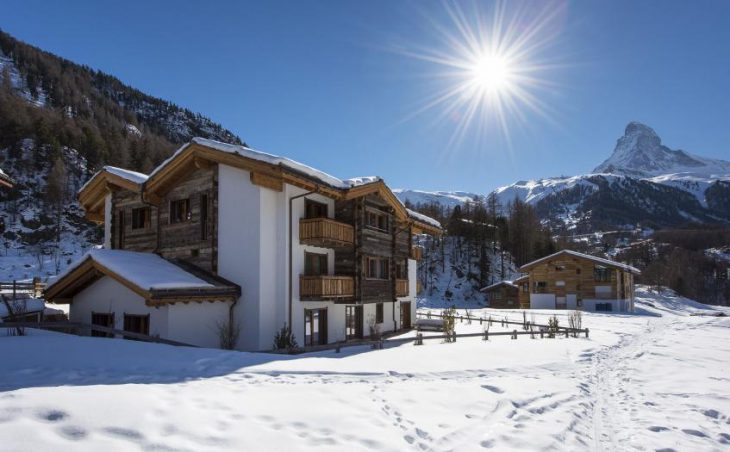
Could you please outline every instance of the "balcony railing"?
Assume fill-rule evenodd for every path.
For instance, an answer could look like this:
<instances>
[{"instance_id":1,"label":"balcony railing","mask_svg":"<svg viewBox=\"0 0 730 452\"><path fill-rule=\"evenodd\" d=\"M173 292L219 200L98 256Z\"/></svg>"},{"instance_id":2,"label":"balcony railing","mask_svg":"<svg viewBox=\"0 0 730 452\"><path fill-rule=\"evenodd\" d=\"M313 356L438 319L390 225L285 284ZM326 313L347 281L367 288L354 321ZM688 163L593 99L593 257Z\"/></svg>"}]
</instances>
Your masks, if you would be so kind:
<instances>
[{"instance_id":1,"label":"balcony railing","mask_svg":"<svg viewBox=\"0 0 730 452\"><path fill-rule=\"evenodd\" d=\"M333 220L329 218L313 218L309 219L301 219L299 225L299 237L301 243L316 246L335 248L337 247L350 246L354 245L354 230L353 226Z\"/></svg>"},{"instance_id":2,"label":"balcony railing","mask_svg":"<svg viewBox=\"0 0 730 452\"><path fill-rule=\"evenodd\" d=\"M354 278L347 276L329 276L325 275L319 276L306 276L302 275L300 278L300 299L305 300L342 299L354 297Z\"/></svg>"},{"instance_id":3,"label":"balcony railing","mask_svg":"<svg viewBox=\"0 0 730 452\"><path fill-rule=\"evenodd\" d=\"M397 297L401 297L408 296L409 292L409 280L407 279L396 279L396 295Z\"/></svg>"},{"instance_id":4,"label":"balcony railing","mask_svg":"<svg viewBox=\"0 0 730 452\"><path fill-rule=\"evenodd\" d=\"M413 246L411 249L411 254L410 258L419 261L422 259L424 250L423 247L419 246Z\"/></svg>"}]
</instances>

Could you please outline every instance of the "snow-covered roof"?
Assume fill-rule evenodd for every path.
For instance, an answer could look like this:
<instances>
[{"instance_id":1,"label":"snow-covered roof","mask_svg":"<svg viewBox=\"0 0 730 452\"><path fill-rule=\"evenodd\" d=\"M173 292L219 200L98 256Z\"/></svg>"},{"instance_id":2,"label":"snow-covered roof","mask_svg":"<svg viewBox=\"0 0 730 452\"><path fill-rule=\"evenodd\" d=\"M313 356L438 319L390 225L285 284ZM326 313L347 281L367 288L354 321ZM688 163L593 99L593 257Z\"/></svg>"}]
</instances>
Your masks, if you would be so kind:
<instances>
[{"instance_id":1,"label":"snow-covered roof","mask_svg":"<svg viewBox=\"0 0 730 452\"><path fill-rule=\"evenodd\" d=\"M13 313L8 311L8 307L5 302L0 301L0 318L8 317L9 315L16 314L14 315L38 312L44 311L45 303L43 299L31 298L18 298L14 300L7 300L7 303L9 303Z\"/></svg>"},{"instance_id":2,"label":"snow-covered roof","mask_svg":"<svg viewBox=\"0 0 730 452\"><path fill-rule=\"evenodd\" d=\"M100 249L93 249L82 258L71 265L49 283L48 289L68 275L88 259L92 260L138 287L147 291L158 289L201 288L210 288L214 286L155 254L120 250Z\"/></svg>"},{"instance_id":3,"label":"snow-covered roof","mask_svg":"<svg viewBox=\"0 0 730 452\"><path fill-rule=\"evenodd\" d=\"M194 137L191 142L184 145L177 150L172 155L153 170L149 177L152 178L172 161L193 143L220 151L241 156L273 165L281 166L305 175L329 186L341 189L346 189L352 187L342 180L326 173L296 161L283 157L255 150L242 145L236 145L199 137Z\"/></svg>"},{"instance_id":4,"label":"snow-covered roof","mask_svg":"<svg viewBox=\"0 0 730 452\"><path fill-rule=\"evenodd\" d=\"M111 166L104 166L103 169L110 173L135 183L139 184L143 183L147 180L149 176L145 174L117 167Z\"/></svg>"},{"instance_id":5,"label":"snow-covered roof","mask_svg":"<svg viewBox=\"0 0 730 452\"><path fill-rule=\"evenodd\" d=\"M406 209L408 213L409 217L416 220L433 226L440 229L442 227L439 221L420 213L410 209Z\"/></svg>"},{"instance_id":6,"label":"snow-covered roof","mask_svg":"<svg viewBox=\"0 0 730 452\"><path fill-rule=\"evenodd\" d=\"M362 176L343 180L322 171L288 158L255 150L243 145L236 145L199 137L194 137L191 142L182 146L150 173L149 178L153 178L158 173L193 143L220 151L241 156L273 165L280 166L301 174L309 178L334 188L345 190L352 188L383 181L380 176ZM410 218L436 227L442 228L439 222L425 215L409 210L408 214ZM394 198L404 207L402 201L396 197Z\"/></svg>"},{"instance_id":7,"label":"snow-covered roof","mask_svg":"<svg viewBox=\"0 0 730 452\"><path fill-rule=\"evenodd\" d=\"M551 259L563 254L567 254L576 257L593 261L597 263L614 267L636 274L641 274L640 270L632 266L607 259L570 250L562 250L557 252L523 265L521 269L527 268Z\"/></svg>"},{"instance_id":8,"label":"snow-covered roof","mask_svg":"<svg viewBox=\"0 0 730 452\"><path fill-rule=\"evenodd\" d=\"M117 167L107 165L103 167L92 176L78 191L81 192L98 176L103 173L108 173L137 184L143 184L150 176L137 172Z\"/></svg>"},{"instance_id":9,"label":"snow-covered roof","mask_svg":"<svg viewBox=\"0 0 730 452\"><path fill-rule=\"evenodd\" d=\"M516 289L519 287L512 282L514 281L505 280L504 281L500 281L480 289L480 292L484 292L489 291L496 288L505 285Z\"/></svg>"},{"instance_id":10,"label":"snow-covered roof","mask_svg":"<svg viewBox=\"0 0 730 452\"><path fill-rule=\"evenodd\" d=\"M382 178L378 176L363 176L359 177L355 177L341 181L350 188L368 184L380 181L382 181Z\"/></svg>"}]
</instances>

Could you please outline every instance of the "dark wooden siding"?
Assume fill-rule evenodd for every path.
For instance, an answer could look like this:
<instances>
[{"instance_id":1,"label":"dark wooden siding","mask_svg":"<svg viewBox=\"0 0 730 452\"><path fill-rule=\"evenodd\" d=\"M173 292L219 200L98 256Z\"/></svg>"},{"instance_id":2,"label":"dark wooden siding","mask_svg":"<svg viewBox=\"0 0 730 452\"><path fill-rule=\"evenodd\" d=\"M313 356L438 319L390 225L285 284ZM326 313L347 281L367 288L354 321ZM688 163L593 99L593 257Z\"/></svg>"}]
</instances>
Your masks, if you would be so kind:
<instances>
[{"instance_id":1,"label":"dark wooden siding","mask_svg":"<svg viewBox=\"0 0 730 452\"><path fill-rule=\"evenodd\" d=\"M124 238L123 249L132 251L145 252L151 252L155 251L157 244L157 236L156 232L157 224L157 209L142 202L140 194L124 190L113 191L112 198L112 239L111 243L114 250L119 248L120 223L124 225ZM132 210L138 208L148 208L149 206L151 215L149 227L140 229L132 229ZM123 212L124 216L124 221L120 222L118 216Z\"/></svg>"},{"instance_id":2,"label":"dark wooden siding","mask_svg":"<svg viewBox=\"0 0 730 452\"><path fill-rule=\"evenodd\" d=\"M209 168L196 170L180 181L165 195L160 205L158 217L159 253L166 258L183 260L213 273L217 272L217 251L215 238L217 234L217 188L218 170L215 164ZM186 198L190 200L190 206L191 216L190 220L179 223L170 224L170 202ZM208 221L207 234L205 238L201 236L201 195L207 195L208 203Z\"/></svg>"}]
</instances>

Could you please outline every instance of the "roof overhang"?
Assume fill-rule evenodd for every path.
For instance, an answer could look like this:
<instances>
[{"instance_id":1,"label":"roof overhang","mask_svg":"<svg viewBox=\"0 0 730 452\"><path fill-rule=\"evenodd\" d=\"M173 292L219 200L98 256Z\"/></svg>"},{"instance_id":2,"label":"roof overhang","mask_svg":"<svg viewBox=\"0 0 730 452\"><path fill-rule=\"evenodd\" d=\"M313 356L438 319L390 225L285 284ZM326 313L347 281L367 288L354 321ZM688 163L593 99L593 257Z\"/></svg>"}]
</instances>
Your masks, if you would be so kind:
<instances>
[{"instance_id":1,"label":"roof overhang","mask_svg":"<svg viewBox=\"0 0 730 452\"><path fill-rule=\"evenodd\" d=\"M74 296L95 282L105 276L109 277L133 292L143 298L147 306L158 306L180 302L201 301L233 301L239 298L241 293L240 286L231 283L221 286L194 288L184 287L179 288L153 289L143 288L98 262L88 255L77 267L49 285L44 292L44 298L52 303L63 304L71 303Z\"/></svg>"},{"instance_id":2,"label":"roof overhang","mask_svg":"<svg viewBox=\"0 0 730 452\"><path fill-rule=\"evenodd\" d=\"M104 221L104 208L106 195L115 190L123 189L141 194L142 184L134 182L102 169L95 174L82 188L78 194L79 201L85 211L87 219L100 223Z\"/></svg>"}]
</instances>

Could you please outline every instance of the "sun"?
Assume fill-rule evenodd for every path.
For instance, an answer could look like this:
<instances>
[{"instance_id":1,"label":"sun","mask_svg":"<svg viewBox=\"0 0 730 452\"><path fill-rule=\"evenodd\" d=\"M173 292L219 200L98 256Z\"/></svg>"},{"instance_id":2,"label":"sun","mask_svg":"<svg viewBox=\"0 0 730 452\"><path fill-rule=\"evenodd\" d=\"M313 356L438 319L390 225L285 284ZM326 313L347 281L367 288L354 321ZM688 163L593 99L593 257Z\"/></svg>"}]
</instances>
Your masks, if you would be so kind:
<instances>
[{"instance_id":1,"label":"sun","mask_svg":"<svg viewBox=\"0 0 730 452\"><path fill-rule=\"evenodd\" d=\"M561 18L566 12L562 2L523 3L497 1L492 4L474 3L472 9L462 10L463 2L444 2L444 9L439 16L429 21L430 41L411 50L399 50L406 56L425 62L423 70L429 85L419 106L404 119L409 120L427 111L436 111L435 124L453 127L452 136L446 148L457 147L467 136L492 140L498 135L510 142L510 127L517 126L524 128L535 123L535 116L554 124L558 114L542 97L554 98L557 90L555 71L561 65L552 53L560 31Z\"/></svg>"},{"instance_id":2,"label":"sun","mask_svg":"<svg viewBox=\"0 0 730 452\"><path fill-rule=\"evenodd\" d=\"M512 64L506 57L499 55L488 55L480 55L472 64L469 70L469 74L471 81L475 88L483 94L493 94L504 90L509 87L514 69Z\"/></svg>"}]
</instances>

